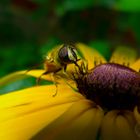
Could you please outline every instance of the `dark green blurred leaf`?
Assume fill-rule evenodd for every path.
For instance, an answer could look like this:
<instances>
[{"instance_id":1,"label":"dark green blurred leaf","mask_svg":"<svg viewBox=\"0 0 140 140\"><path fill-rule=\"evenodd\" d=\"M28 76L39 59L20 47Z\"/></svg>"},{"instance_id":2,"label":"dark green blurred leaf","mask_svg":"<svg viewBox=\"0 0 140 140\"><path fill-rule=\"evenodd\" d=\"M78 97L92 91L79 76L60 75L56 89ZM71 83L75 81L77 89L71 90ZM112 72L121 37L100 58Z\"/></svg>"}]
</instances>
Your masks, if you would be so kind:
<instances>
[{"instance_id":1,"label":"dark green blurred leaf","mask_svg":"<svg viewBox=\"0 0 140 140\"><path fill-rule=\"evenodd\" d=\"M58 3L57 7L56 8L56 12L57 14L62 16L63 15L68 11L72 11L85 9L91 7L93 7L94 3L94 0L79 0L81 1L77 0L65 0L62 2Z\"/></svg>"},{"instance_id":2,"label":"dark green blurred leaf","mask_svg":"<svg viewBox=\"0 0 140 140\"><path fill-rule=\"evenodd\" d=\"M2 88L0 88L0 95L10 92L17 90L19 90L34 86L36 86L36 78L30 77L28 77L28 78L20 80L19 80L8 85ZM48 85L53 83L48 81L43 80L41 82L40 80L40 85Z\"/></svg>"},{"instance_id":3,"label":"dark green blurred leaf","mask_svg":"<svg viewBox=\"0 0 140 140\"><path fill-rule=\"evenodd\" d=\"M61 43L62 43L59 39L55 38L52 38L48 39L49 40L45 43L43 43L45 44L41 46L40 51L41 55L44 56L48 53L47 52L53 48Z\"/></svg>"},{"instance_id":4,"label":"dark green blurred leaf","mask_svg":"<svg viewBox=\"0 0 140 140\"><path fill-rule=\"evenodd\" d=\"M81 1L77 0L65 0L63 4L66 9L69 10L75 10L82 9L90 7L94 5L94 0L79 0Z\"/></svg>"},{"instance_id":5,"label":"dark green blurred leaf","mask_svg":"<svg viewBox=\"0 0 140 140\"><path fill-rule=\"evenodd\" d=\"M13 45L4 45L5 47L0 46L1 48L0 54L1 62L1 67L0 76L5 75L7 73L13 72L18 70L29 69L35 65L41 62L42 59L39 53L39 51L36 44L32 43L33 44L26 42L22 42L20 43L16 43Z\"/></svg>"},{"instance_id":6,"label":"dark green blurred leaf","mask_svg":"<svg viewBox=\"0 0 140 140\"><path fill-rule=\"evenodd\" d=\"M0 23L0 43L5 43L3 44L7 43L5 44L9 43L7 44L12 43L13 43L21 41L25 39L25 37L20 28L14 24L12 23L11 23L10 19L12 18L9 18L9 21L7 18L5 21Z\"/></svg>"},{"instance_id":7,"label":"dark green blurred leaf","mask_svg":"<svg viewBox=\"0 0 140 140\"><path fill-rule=\"evenodd\" d=\"M31 19L35 21L41 20L43 18L48 14L48 10L46 10L46 7L40 7L42 8L38 8L38 10L34 11L31 15Z\"/></svg>"},{"instance_id":8,"label":"dark green blurred leaf","mask_svg":"<svg viewBox=\"0 0 140 140\"><path fill-rule=\"evenodd\" d=\"M105 7L111 7L109 8L114 7L114 5L115 5L117 0L101 0L97 1L97 4L102 6Z\"/></svg>"},{"instance_id":9,"label":"dark green blurred leaf","mask_svg":"<svg viewBox=\"0 0 140 140\"><path fill-rule=\"evenodd\" d=\"M0 3L0 4L5 5L9 4L11 1L12 0L1 0Z\"/></svg>"},{"instance_id":10,"label":"dark green blurred leaf","mask_svg":"<svg viewBox=\"0 0 140 140\"><path fill-rule=\"evenodd\" d=\"M98 41L93 41L89 43L89 47L90 46L94 48L98 51L99 51L108 61L111 55L111 51L109 43L107 41L103 41L102 39L102 41L100 40Z\"/></svg>"},{"instance_id":11,"label":"dark green blurred leaf","mask_svg":"<svg viewBox=\"0 0 140 140\"><path fill-rule=\"evenodd\" d=\"M48 0L30 0L33 2L40 4L46 4L50 1Z\"/></svg>"},{"instance_id":12,"label":"dark green blurred leaf","mask_svg":"<svg viewBox=\"0 0 140 140\"><path fill-rule=\"evenodd\" d=\"M140 14L138 13L127 13L123 14L123 13L119 16L118 21L118 27L119 27L121 31L130 30L133 32L135 39L137 42L138 43L140 43L140 27L139 29L140 21L140 17L139 19ZM137 45L138 47L138 44Z\"/></svg>"},{"instance_id":13,"label":"dark green blurred leaf","mask_svg":"<svg viewBox=\"0 0 140 140\"><path fill-rule=\"evenodd\" d=\"M35 85L35 79L29 78L30 79L19 80L21 81L13 82L13 83L6 86L2 88L0 88L0 95L6 93L21 89L29 87Z\"/></svg>"},{"instance_id":14,"label":"dark green blurred leaf","mask_svg":"<svg viewBox=\"0 0 140 140\"><path fill-rule=\"evenodd\" d=\"M125 11L132 12L140 11L140 1L138 0L116 0L116 2L115 7L119 10Z\"/></svg>"}]
</instances>

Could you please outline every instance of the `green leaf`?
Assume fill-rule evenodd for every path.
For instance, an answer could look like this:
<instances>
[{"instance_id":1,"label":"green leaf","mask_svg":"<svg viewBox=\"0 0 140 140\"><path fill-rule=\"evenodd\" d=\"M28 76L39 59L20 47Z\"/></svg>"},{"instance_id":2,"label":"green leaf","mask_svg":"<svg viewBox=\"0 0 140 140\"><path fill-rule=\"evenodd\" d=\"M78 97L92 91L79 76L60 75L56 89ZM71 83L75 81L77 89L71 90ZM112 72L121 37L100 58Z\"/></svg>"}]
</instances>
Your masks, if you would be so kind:
<instances>
[{"instance_id":1,"label":"green leaf","mask_svg":"<svg viewBox=\"0 0 140 140\"><path fill-rule=\"evenodd\" d=\"M19 80L17 81L15 81L11 83L6 86L2 87L0 87L0 95L10 92L17 90L23 89L28 87L35 86L35 79L31 77L31 78Z\"/></svg>"},{"instance_id":2,"label":"green leaf","mask_svg":"<svg viewBox=\"0 0 140 140\"><path fill-rule=\"evenodd\" d=\"M106 41L100 41L96 40L98 41L91 41L89 44L89 46L94 48L98 51L99 51L108 61L111 55L111 50L108 42Z\"/></svg>"},{"instance_id":3,"label":"green leaf","mask_svg":"<svg viewBox=\"0 0 140 140\"><path fill-rule=\"evenodd\" d=\"M33 2L40 4L46 4L50 1L48 0L30 0Z\"/></svg>"},{"instance_id":4,"label":"green leaf","mask_svg":"<svg viewBox=\"0 0 140 140\"><path fill-rule=\"evenodd\" d=\"M92 0L79 0L81 1L77 0L65 0L64 2L64 6L67 8L65 9L72 10L82 9L93 6L94 1Z\"/></svg>"},{"instance_id":5,"label":"green leaf","mask_svg":"<svg viewBox=\"0 0 140 140\"><path fill-rule=\"evenodd\" d=\"M62 16L68 11L82 10L87 8L95 6L94 5L94 1L92 0L79 0L81 1L77 0L64 0L63 2L59 2L58 5L57 5L55 10L57 14L58 15Z\"/></svg>"},{"instance_id":6,"label":"green leaf","mask_svg":"<svg viewBox=\"0 0 140 140\"><path fill-rule=\"evenodd\" d=\"M97 1L97 4L102 6L105 7L113 7L116 2L116 0L101 0Z\"/></svg>"},{"instance_id":7,"label":"green leaf","mask_svg":"<svg viewBox=\"0 0 140 140\"><path fill-rule=\"evenodd\" d=\"M41 56L42 55L46 55L47 52L56 46L60 44L60 40L54 37L49 39L48 39L46 43L44 43L40 49Z\"/></svg>"},{"instance_id":8,"label":"green leaf","mask_svg":"<svg viewBox=\"0 0 140 140\"><path fill-rule=\"evenodd\" d=\"M140 11L140 1L138 0L117 0L115 7L119 10L125 11L132 12Z\"/></svg>"},{"instance_id":9,"label":"green leaf","mask_svg":"<svg viewBox=\"0 0 140 140\"><path fill-rule=\"evenodd\" d=\"M139 16L140 16L138 12L136 13L130 13L132 14L128 13L126 14L125 12L124 16L122 13L120 17L119 15L118 22L118 27L119 27L122 32L123 30L123 32L128 30L132 31L133 35L134 33L134 38L136 41L136 43L140 43L140 30L139 26L140 24L140 20ZM140 46L138 45L137 45L138 47ZM130 38L129 40L131 41Z\"/></svg>"}]
</instances>

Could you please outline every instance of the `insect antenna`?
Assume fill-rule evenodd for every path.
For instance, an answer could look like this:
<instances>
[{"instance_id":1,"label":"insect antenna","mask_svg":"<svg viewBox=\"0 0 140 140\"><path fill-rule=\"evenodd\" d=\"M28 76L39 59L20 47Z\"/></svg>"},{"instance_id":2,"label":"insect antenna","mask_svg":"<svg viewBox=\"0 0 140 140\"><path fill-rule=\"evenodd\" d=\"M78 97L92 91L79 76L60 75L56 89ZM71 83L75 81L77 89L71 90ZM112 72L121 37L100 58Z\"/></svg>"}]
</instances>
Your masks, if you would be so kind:
<instances>
[{"instance_id":1,"label":"insect antenna","mask_svg":"<svg viewBox=\"0 0 140 140\"><path fill-rule=\"evenodd\" d=\"M27 70L26 70L25 74L26 74L30 71L42 65L43 63L44 65L45 60L43 60L43 61L38 64L37 64L33 66Z\"/></svg>"}]
</instances>

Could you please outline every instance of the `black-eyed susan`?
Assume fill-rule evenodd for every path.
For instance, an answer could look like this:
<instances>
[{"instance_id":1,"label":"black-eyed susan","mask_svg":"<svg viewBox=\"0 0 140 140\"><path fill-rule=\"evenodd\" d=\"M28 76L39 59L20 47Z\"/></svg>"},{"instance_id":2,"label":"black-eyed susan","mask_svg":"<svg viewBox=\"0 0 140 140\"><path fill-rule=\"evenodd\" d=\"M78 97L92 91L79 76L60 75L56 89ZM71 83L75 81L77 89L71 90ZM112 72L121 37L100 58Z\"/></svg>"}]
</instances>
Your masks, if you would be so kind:
<instances>
[{"instance_id":1,"label":"black-eyed susan","mask_svg":"<svg viewBox=\"0 0 140 140\"><path fill-rule=\"evenodd\" d=\"M75 67L71 72L73 76L72 81L65 79L63 79L60 74L57 90L57 95L53 96L56 91L55 84L42 86L37 86L17 91L0 96L0 140L27 140L31 139L36 140L126 140L140 140L140 129L139 131L140 123L139 103L140 87L140 77L138 72L140 67L140 59L137 59L137 55L135 50L125 47L118 47L108 63L97 51L82 44L77 44L78 48L87 62L88 66L87 70L84 72L79 69L78 72ZM15 80L23 78L25 71L20 71L2 78L0 84L3 85ZM32 70L25 74L38 77L45 71L42 70ZM51 76L49 74L41 77L44 79L51 80ZM69 73L69 67L66 72ZM76 67L74 63L72 65ZM75 69L76 73L73 72Z\"/></svg>"}]
</instances>

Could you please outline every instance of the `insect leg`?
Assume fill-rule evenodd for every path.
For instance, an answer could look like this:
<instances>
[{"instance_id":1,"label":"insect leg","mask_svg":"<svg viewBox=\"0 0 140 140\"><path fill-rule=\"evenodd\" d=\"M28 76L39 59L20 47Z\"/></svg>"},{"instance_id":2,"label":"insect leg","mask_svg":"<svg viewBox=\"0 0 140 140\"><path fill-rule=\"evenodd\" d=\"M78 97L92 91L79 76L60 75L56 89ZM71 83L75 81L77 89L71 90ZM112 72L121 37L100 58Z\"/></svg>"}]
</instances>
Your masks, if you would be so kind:
<instances>
[{"instance_id":1,"label":"insect leg","mask_svg":"<svg viewBox=\"0 0 140 140\"><path fill-rule=\"evenodd\" d=\"M67 65L65 65L63 70L66 74Z\"/></svg>"},{"instance_id":2,"label":"insect leg","mask_svg":"<svg viewBox=\"0 0 140 140\"><path fill-rule=\"evenodd\" d=\"M58 86L58 83L56 81L55 74L61 70L63 69L61 68L58 69L58 70L52 73L52 80L54 84L56 87L56 91L54 95L53 96L54 98L57 94Z\"/></svg>"},{"instance_id":3,"label":"insect leg","mask_svg":"<svg viewBox=\"0 0 140 140\"><path fill-rule=\"evenodd\" d=\"M43 73L36 79L36 83L38 86L41 80L41 77L44 75L51 73L47 71Z\"/></svg>"},{"instance_id":4,"label":"insect leg","mask_svg":"<svg viewBox=\"0 0 140 140\"><path fill-rule=\"evenodd\" d=\"M54 80L52 80L54 84L56 87L56 91L54 95L52 96L55 97L57 95L58 85L56 81L55 74L56 73L52 73L52 79Z\"/></svg>"},{"instance_id":5,"label":"insect leg","mask_svg":"<svg viewBox=\"0 0 140 140\"><path fill-rule=\"evenodd\" d=\"M78 89L70 84L71 83L67 82L67 80L63 79L66 84L75 91L78 92Z\"/></svg>"},{"instance_id":6,"label":"insect leg","mask_svg":"<svg viewBox=\"0 0 140 140\"><path fill-rule=\"evenodd\" d=\"M65 76L73 81L74 81L74 79L71 74L70 74L66 72L66 68L67 66L63 68L62 71ZM75 91L78 91L76 88L71 85L68 81L68 79L64 79L66 78L64 76L63 80L67 85Z\"/></svg>"}]
</instances>

